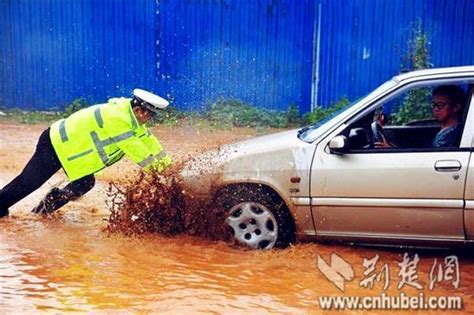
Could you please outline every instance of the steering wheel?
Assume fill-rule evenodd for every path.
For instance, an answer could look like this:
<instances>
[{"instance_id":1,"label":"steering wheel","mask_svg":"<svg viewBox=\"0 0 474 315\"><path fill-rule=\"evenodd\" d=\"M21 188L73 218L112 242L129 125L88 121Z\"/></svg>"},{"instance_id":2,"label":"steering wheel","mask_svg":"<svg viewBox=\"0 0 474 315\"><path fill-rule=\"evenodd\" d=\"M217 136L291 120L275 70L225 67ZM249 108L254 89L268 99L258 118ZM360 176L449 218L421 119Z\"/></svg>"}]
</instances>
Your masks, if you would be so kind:
<instances>
[{"instance_id":1,"label":"steering wheel","mask_svg":"<svg viewBox=\"0 0 474 315\"><path fill-rule=\"evenodd\" d=\"M384 134L383 127L376 121L375 121L371 123L372 139L372 145L376 142L384 142L386 138Z\"/></svg>"}]
</instances>

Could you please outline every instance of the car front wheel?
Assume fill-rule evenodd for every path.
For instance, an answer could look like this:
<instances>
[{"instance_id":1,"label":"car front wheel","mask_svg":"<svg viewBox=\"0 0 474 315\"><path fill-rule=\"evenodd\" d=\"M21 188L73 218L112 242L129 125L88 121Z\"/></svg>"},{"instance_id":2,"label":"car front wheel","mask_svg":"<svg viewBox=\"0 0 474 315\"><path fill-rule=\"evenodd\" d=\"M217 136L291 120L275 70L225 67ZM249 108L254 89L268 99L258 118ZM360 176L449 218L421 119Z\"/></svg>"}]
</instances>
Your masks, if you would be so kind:
<instances>
[{"instance_id":1,"label":"car front wheel","mask_svg":"<svg viewBox=\"0 0 474 315\"><path fill-rule=\"evenodd\" d=\"M238 243L247 247L255 249L270 249L275 247L282 248L286 247L294 241L295 233L294 222L285 204L277 194L261 185L254 185L252 186L243 186L234 188L231 193L226 193L222 198L224 199L223 206L226 214L225 223L231 234L231 238Z\"/></svg>"}]
</instances>

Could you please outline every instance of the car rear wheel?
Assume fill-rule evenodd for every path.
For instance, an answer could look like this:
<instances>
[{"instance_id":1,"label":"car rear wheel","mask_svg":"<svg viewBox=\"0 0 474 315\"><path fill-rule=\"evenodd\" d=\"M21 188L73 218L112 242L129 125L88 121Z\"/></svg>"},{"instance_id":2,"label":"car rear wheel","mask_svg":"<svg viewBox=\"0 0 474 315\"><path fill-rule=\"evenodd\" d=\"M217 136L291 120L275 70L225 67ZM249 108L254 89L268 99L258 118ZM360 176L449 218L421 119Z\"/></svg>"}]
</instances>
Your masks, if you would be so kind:
<instances>
[{"instance_id":1,"label":"car rear wheel","mask_svg":"<svg viewBox=\"0 0 474 315\"><path fill-rule=\"evenodd\" d=\"M271 190L261 185L253 185L251 186L243 186L233 187L233 189L222 197L225 214L225 224L231 235L231 239L244 246L254 249L270 249L275 247L282 248L287 247L290 243L294 242L295 234L294 222L285 204L277 194Z\"/></svg>"}]
</instances>

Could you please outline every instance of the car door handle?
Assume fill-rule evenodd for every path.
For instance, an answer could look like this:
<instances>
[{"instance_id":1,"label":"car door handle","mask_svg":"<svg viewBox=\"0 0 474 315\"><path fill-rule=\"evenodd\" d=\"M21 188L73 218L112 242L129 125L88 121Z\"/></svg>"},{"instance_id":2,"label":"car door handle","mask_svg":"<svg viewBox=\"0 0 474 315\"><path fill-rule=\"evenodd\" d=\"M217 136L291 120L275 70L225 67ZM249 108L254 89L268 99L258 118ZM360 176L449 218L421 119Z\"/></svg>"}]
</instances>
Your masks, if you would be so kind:
<instances>
[{"instance_id":1,"label":"car door handle","mask_svg":"<svg viewBox=\"0 0 474 315\"><path fill-rule=\"evenodd\" d=\"M462 167L460 162L456 160L440 160L435 163L435 170L439 172L455 172L460 170L461 168Z\"/></svg>"}]
</instances>

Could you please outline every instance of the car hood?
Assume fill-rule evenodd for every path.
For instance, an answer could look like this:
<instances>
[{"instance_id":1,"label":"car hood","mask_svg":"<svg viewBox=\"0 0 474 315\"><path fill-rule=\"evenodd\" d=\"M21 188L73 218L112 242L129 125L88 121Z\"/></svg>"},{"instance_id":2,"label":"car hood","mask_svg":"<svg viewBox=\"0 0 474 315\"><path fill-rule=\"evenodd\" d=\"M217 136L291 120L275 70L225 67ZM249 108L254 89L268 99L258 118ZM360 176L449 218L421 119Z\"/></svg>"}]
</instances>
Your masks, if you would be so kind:
<instances>
[{"instance_id":1,"label":"car hood","mask_svg":"<svg viewBox=\"0 0 474 315\"><path fill-rule=\"evenodd\" d=\"M266 184L274 188L286 189L286 185L291 177L296 176L308 179L311 161L315 146L304 142L298 139L297 134L298 130L294 129L251 139L233 144L225 145L216 150L210 151L197 157L188 163L182 172L182 176L187 184L195 191L205 193L213 186L228 183L249 182Z\"/></svg>"},{"instance_id":2,"label":"car hood","mask_svg":"<svg viewBox=\"0 0 474 315\"><path fill-rule=\"evenodd\" d=\"M295 143L295 140L297 140L297 129L293 130L285 131L257 137L243 141L228 145L230 147L234 147L241 150L258 150L264 148L265 151L270 150L276 148L286 147Z\"/></svg>"}]
</instances>

